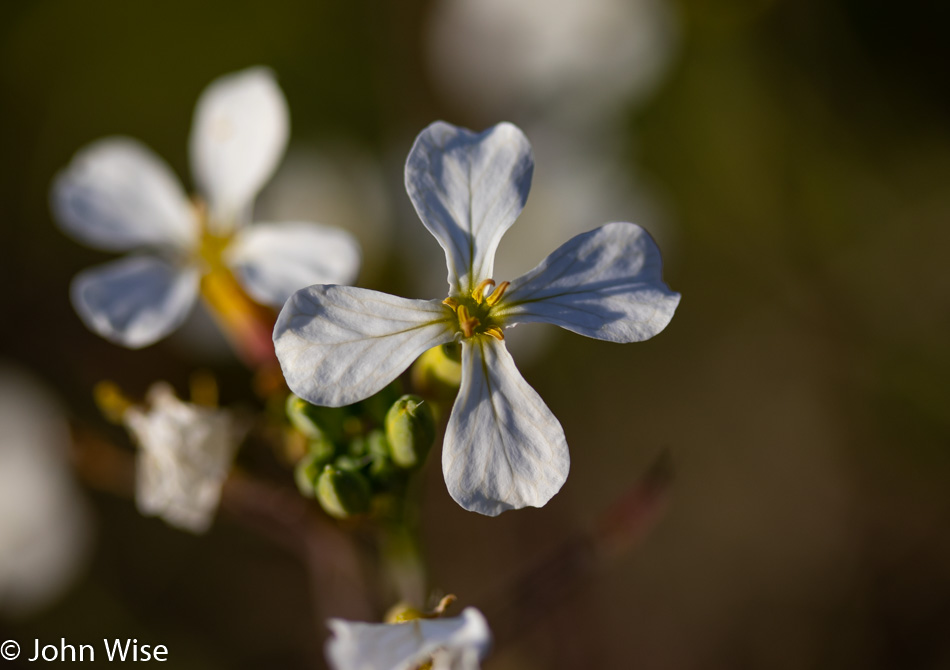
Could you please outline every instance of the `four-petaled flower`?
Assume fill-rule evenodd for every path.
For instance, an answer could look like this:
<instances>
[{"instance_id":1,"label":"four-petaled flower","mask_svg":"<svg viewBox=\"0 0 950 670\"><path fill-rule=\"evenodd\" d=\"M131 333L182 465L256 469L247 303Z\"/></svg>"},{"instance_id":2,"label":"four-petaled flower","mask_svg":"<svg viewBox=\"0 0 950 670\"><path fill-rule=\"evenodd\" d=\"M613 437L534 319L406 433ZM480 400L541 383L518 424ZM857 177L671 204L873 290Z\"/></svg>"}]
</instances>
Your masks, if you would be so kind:
<instances>
[{"instance_id":1,"label":"four-petaled flower","mask_svg":"<svg viewBox=\"0 0 950 670\"><path fill-rule=\"evenodd\" d=\"M204 281L205 292L220 290L222 279L235 275L246 292L259 303L279 308L294 290L318 282L349 283L355 279L359 263L359 248L350 234L332 227L303 222L261 223L247 227L254 198L273 173L285 149L289 130L289 116L285 99L269 69L257 67L221 77L207 87L197 103L189 145L192 171L202 199L190 202L170 167L139 141L123 137L102 138L81 150L53 183L52 208L63 230L90 246L109 251L146 251L81 272L73 281L71 293L75 308L88 327L111 341L134 349L152 344L178 327L189 313Z\"/></svg>"},{"instance_id":2,"label":"four-petaled flower","mask_svg":"<svg viewBox=\"0 0 950 670\"><path fill-rule=\"evenodd\" d=\"M374 624L332 619L327 623L334 635L327 643L326 651L331 667L335 670L414 670L425 666L435 670L477 670L481 659L486 655L491 644L491 633L483 616L477 609L470 607L463 610L460 616L451 618L415 619L403 623L385 624Z\"/></svg>"},{"instance_id":3,"label":"four-petaled flower","mask_svg":"<svg viewBox=\"0 0 950 670\"><path fill-rule=\"evenodd\" d=\"M139 511L145 516L159 516L172 526L195 533L202 533L208 529L218 506L222 486L228 474L236 451L245 431L229 411L184 402L177 398L170 386L164 383L156 383L148 391L148 408L133 406L124 413L123 420L139 447L136 465L136 501Z\"/></svg>"},{"instance_id":4,"label":"four-petaled flower","mask_svg":"<svg viewBox=\"0 0 950 670\"><path fill-rule=\"evenodd\" d=\"M642 341L660 332L671 320L680 297L662 282L660 252L645 230L631 223L611 223L573 238L520 278L496 284L492 276L495 251L502 236L524 207L534 166L529 143L519 128L505 122L479 134L438 121L424 130L416 140L406 163L406 187L417 213L445 251L450 295L444 300L412 300L354 287L319 285L297 291L282 309L274 333L277 354L290 389L314 404L343 407L377 393L429 348L461 339L462 381L445 433L442 462L448 492L463 508L494 516L508 509L543 505L564 485L570 465L565 435L557 419L517 370L504 344L504 329L525 322L549 322L588 337L615 342Z\"/></svg>"}]
</instances>

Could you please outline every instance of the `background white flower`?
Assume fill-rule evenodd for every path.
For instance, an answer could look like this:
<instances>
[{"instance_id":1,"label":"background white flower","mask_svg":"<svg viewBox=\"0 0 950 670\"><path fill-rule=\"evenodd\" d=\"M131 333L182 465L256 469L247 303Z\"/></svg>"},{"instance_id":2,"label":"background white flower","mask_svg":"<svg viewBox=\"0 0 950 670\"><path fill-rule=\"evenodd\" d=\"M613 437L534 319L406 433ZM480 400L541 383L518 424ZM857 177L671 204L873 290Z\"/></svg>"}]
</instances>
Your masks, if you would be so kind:
<instances>
[{"instance_id":1,"label":"background white flower","mask_svg":"<svg viewBox=\"0 0 950 670\"><path fill-rule=\"evenodd\" d=\"M662 283L660 252L646 231L631 223L612 223L574 237L523 276L497 284L493 278L494 256L500 240L522 210L530 188L533 163L529 142L517 127L503 123L479 134L438 121L420 133L406 163L406 187L417 213L445 251L450 295L444 300L411 300L353 287L314 286L295 292L280 314L274 332L275 348L290 389L316 405L342 406L361 400L382 389L427 349L460 338L462 345L462 382L446 430L442 456L443 471L450 495L466 509L493 516L512 508L543 505L561 488L568 474L570 460L563 430L553 414L518 371L504 343L504 330L520 323L548 322L589 337L616 342L643 341L664 329L680 299Z\"/></svg>"},{"instance_id":2,"label":"background white flower","mask_svg":"<svg viewBox=\"0 0 950 670\"><path fill-rule=\"evenodd\" d=\"M326 654L333 670L412 670L432 660L432 670L477 670L481 659L487 654L491 644L491 634L483 615L477 609L469 607L463 610L459 617L427 619L414 619L408 622L391 624L374 624L331 619L328 624L333 634L326 647Z\"/></svg>"},{"instance_id":3,"label":"background white flower","mask_svg":"<svg viewBox=\"0 0 950 670\"><path fill-rule=\"evenodd\" d=\"M140 448L137 459L136 502L140 512L148 516L159 516L173 526L196 533L203 533L210 525L219 502L222 485L228 474L238 445L244 432L229 411L196 405L179 400L167 383L157 383L150 388L147 399L149 407L145 409L134 406L126 411L123 420Z\"/></svg>"},{"instance_id":4,"label":"background white flower","mask_svg":"<svg viewBox=\"0 0 950 670\"><path fill-rule=\"evenodd\" d=\"M57 402L30 376L2 365L0 369L0 614L7 616L26 616L36 612L59 596L74 579L85 561L90 545L90 520L86 504L73 478L68 459L70 439L69 429Z\"/></svg>"},{"instance_id":5,"label":"background white flower","mask_svg":"<svg viewBox=\"0 0 950 670\"><path fill-rule=\"evenodd\" d=\"M287 145L289 120L286 102L270 70L258 67L221 77L209 85L197 102L189 146L193 173L202 200L192 205L169 166L139 141L123 137L102 138L81 150L53 182L52 205L57 221L67 233L92 247L110 251L144 251L82 272L74 280L71 291L73 305L88 327L109 340L133 348L148 346L181 325L198 296L201 278L213 272L232 271L253 300L278 308L295 289L317 282L348 283L354 280L359 266L359 247L348 233L332 227L303 222L259 223L248 228L253 200L273 172Z\"/></svg>"}]
</instances>

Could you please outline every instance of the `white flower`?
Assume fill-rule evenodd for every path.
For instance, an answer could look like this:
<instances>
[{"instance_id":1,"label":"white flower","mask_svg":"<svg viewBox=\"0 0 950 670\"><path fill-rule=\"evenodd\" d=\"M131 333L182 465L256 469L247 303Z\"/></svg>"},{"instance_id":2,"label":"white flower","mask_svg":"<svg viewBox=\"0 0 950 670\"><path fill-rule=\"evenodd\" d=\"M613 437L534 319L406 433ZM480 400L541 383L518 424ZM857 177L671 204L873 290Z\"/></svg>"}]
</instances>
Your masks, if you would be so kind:
<instances>
[{"instance_id":1,"label":"white flower","mask_svg":"<svg viewBox=\"0 0 950 670\"><path fill-rule=\"evenodd\" d=\"M565 435L557 419L519 373L505 346L503 330L524 322L548 322L589 337L616 342L642 341L660 332L671 319L680 297L662 283L660 251L643 229L631 223L612 223L574 237L525 275L496 285L492 277L494 254L502 236L518 216L527 198L533 167L530 146L521 131L511 124L501 124L479 134L438 121L419 134L406 164L406 186L418 215L446 252L450 296L444 300L411 300L354 287L314 286L295 292L279 315L274 334L277 354L290 389L314 404L343 407L380 391L428 348L460 339L462 347L462 382L445 434L442 462L448 492L464 508L492 516L513 508L544 505L563 485L570 467Z\"/></svg>"},{"instance_id":2,"label":"white flower","mask_svg":"<svg viewBox=\"0 0 950 670\"><path fill-rule=\"evenodd\" d=\"M137 460L136 501L140 512L148 516L159 516L173 526L196 533L202 533L209 527L219 502L222 484L226 478L243 431L228 411L181 402L167 384L157 382L148 392L148 410L133 406L124 413L123 420L140 448Z\"/></svg>"},{"instance_id":3,"label":"white flower","mask_svg":"<svg viewBox=\"0 0 950 670\"><path fill-rule=\"evenodd\" d=\"M387 624L373 624L331 619L328 624L334 635L327 643L326 654L333 670L414 670L431 661L433 670L477 670L480 659L486 655L491 643L491 635L484 617L477 609L468 607L456 618L416 619L403 623Z\"/></svg>"},{"instance_id":4,"label":"white flower","mask_svg":"<svg viewBox=\"0 0 950 670\"><path fill-rule=\"evenodd\" d=\"M331 227L302 222L262 223L247 227L254 198L275 169L287 144L289 119L286 102L269 69L253 68L219 78L208 86L197 102L189 146L193 173L202 200L199 206L192 205L170 168L155 153L133 138L113 137L99 140L79 151L69 166L55 178L51 203L58 222L67 233L90 246L109 251L144 251L79 273L72 283L71 296L77 312L90 329L114 342L134 349L152 344L178 327L193 308L202 276L226 270L233 272L253 300L279 308L294 290L316 282L349 283L355 278L359 263L359 247L348 233Z\"/></svg>"},{"instance_id":5,"label":"white flower","mask_svg":"<svg viewBox=\"0 0 950 670\"><path fill-rule=\"evenodd\" d=\"M86 504L72 476L67 453L70 442L69 428L58 404L29 376L2 363L0 367L0 616L29 616L51 602L71 584L84 562L90 547L90 520Z\"/></svg>"}]
</instances>

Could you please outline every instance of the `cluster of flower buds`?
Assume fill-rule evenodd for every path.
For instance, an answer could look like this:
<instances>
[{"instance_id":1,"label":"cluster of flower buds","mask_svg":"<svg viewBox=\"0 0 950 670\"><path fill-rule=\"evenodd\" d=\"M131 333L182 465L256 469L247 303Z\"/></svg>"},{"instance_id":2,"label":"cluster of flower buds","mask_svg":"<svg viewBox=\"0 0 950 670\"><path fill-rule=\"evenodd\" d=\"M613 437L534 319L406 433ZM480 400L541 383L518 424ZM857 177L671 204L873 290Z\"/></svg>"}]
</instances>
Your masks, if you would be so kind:
<instances>
[{"instance_id":1,"label":"cluster of flower buds","mask_svg":"<svg viewBox=\"0 0 950 670\"><path fill-rule=\"evenodd\" d=\"M313 405L294 395L289 396L286 405L286 413L292 425L307 441L306 453L298 462L295 471L296 484L303 495L315 498L329 515L342 519L374 513L380 501L404 491L410 474L424 463L435 439L435 421L430 404L416 395L401 395L398 385L392 384L379 393L356 405L340 408L327 408Z\"/></svg>"}]
</instances>

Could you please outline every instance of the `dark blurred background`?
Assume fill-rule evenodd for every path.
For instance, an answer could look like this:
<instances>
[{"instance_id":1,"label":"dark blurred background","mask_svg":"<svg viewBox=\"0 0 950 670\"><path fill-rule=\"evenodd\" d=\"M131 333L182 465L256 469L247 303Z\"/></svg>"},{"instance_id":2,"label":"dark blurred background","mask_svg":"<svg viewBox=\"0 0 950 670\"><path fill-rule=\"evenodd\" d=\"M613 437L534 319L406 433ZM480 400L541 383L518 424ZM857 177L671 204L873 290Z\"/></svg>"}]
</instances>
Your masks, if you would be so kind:
<instances>
[{"instance_id":1,"label":"dark blurred background","mask_svg":"<svg viewBox=\"0 0 950 670\"><path fill-rule=\"evenodd\" d=\"M486 663L487 668L950 668L950 272L950 5L934 0L892 4L865 0L590 1L593 18L570 18L585 2L526 2L519 17L506 16L503 2L398 1L49 1L4 3L0 11L1 357L43 380L77 424L128 445L126 434L102 420L92 401L92 384L110 378L136 395L161 378L185 390L189 374L200 365L220 376L225 403L255 403L247 375L198 315L182 334L140 352L119 349L85 330L68 302L69 279L79 270L110 257L72 242L55 227L48 208L49 181L83 145L104 135L131 134L158 151L191 188L186 149L193 105L205 85L219 75L260 63L274 68L291 107L291 148L283 169L257 203L282 218L297 217L351 227L367 249L361 284L416 297L444 295L442 255L425 237L402 188L402 163L417 132L437 118L480 130L504 119L523 126L539 159L531 198L507 251L523 272L569 236L612 219L640 221L655 234L664 253L666 281L684 297L670 328L646 344L619 346L528 328L515 355L522 370L563 423L574 458L569 482L547 507L486 518L463 511L446 494L437 456L428 464L424 518L432 585L477 606L496 599L576 533L595 524L666 449L675 472L665 512L641 543L568 588L549 608L532 612ZM315 615L303 568L290 552L222 516L208 535L195 538L138 515L131 501L89 489L95 543L72 588L30 617L0 619L0 638L82 641L127 636L168 647L176 668L321 668L324 625ZM570 207L545 202L544 192L566 199Z\"/></svg>"}]
</instances>

